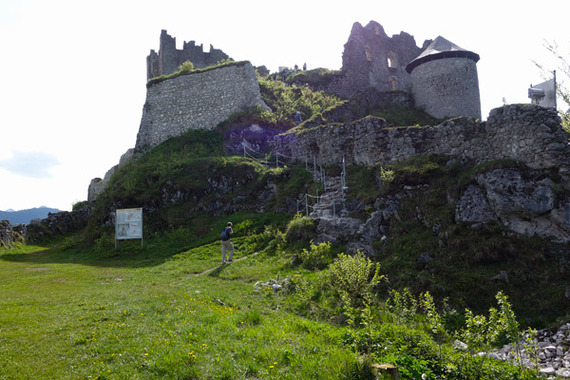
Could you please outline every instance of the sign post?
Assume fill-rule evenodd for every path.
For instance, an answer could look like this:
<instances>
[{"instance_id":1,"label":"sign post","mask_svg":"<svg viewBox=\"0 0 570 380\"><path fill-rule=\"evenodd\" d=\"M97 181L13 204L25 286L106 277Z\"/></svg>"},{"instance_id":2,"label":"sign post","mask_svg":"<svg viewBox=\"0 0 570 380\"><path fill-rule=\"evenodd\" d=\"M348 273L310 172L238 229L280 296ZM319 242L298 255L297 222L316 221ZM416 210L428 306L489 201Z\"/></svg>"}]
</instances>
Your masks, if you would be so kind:
<instances>
[{"instance_id":1,"label":"sign post","mask_svg":"<svg viewBox=\"0 0 570 380\"><path fill-rule=\"evenodd\" d=\"M141 249L144 245L143 242L143 225L142 208L132 208L130 209L117 209L116 212L115 243L115 249L117 249L118 243L119 240L136 239L141 239Z\"/></svg>"}]
</instances>

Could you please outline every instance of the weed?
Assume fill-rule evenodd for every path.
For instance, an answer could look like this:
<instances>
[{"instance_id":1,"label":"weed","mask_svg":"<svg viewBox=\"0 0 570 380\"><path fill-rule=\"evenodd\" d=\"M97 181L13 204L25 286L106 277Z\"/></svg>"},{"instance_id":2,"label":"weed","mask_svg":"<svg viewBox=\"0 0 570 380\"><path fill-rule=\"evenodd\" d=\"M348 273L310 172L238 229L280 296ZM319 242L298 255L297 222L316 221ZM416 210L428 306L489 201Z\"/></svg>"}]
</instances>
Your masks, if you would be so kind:
<instances>
[{"instance_id":1,"label":"weed","mask_svg":"<svg viewBox=\"0 0 570 380\"><path fill-rule=\"evenodd\" d=\"M303 249L299 256L303 266L304 267L311 270L320 269L324 269L331 263L333 259L331 250L331 246L330 242L323 242L316 245L311 244L309 250Z\"/></svg>"}]
</instances>

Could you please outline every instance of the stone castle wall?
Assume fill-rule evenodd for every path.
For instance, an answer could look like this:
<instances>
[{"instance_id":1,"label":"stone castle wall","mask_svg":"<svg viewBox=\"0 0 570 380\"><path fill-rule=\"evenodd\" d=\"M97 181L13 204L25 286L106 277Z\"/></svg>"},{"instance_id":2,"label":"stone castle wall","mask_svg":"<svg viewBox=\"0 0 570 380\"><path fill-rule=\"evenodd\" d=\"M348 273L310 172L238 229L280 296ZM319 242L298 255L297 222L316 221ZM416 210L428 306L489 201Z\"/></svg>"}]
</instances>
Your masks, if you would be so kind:
<instances>
[{"instance_id":1,"label":"stone castle wall","mask_svg":"<svg viewBox=\"0 0 570 380\"><path fill-rule=\"evenodd\" d=\"M135 148L136 152L147 148L151 148L172 137L178 136L192 129L213 129L232 114L254 106L266 106L261 97L259 86L253 67L249 62L241 62L203 71L190 73L148 85L146 100L143 109L143 114Z\"/></svg>"},{"instance_id":2,"label":"stone castle wall","mask_svg":"<svg viewBox=\"0 0 570 380\"><path fill-rule=\"evenodd\" d=\"M382 118L368 117L354 122L319 126L298 134L290 133L275 138L275 147L276 151L300 161L316 159L316 162L324 165L341 163L344 157L347 163L370 166L395 162L416 156L431 154L449 156L450 160L469 161L478 163L495 160L510 159L521 162L534 169L559 168L562 172L567 170L570 157L568 142L569 135L561 127L560 120L555 110L533 105L512 105L494 109L490 114L487 122L478 122L470 118L456 118L435 126L390 128Z\"/></svg>"}]
</instances>

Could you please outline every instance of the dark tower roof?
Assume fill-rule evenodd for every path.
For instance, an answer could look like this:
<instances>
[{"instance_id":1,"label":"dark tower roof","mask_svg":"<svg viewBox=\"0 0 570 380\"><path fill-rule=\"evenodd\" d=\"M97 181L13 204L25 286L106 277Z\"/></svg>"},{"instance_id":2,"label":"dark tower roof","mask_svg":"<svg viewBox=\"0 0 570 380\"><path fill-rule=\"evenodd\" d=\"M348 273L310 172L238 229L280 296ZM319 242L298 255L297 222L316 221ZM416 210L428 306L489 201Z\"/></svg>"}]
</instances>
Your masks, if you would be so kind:
<instances>
[{"instance_id":1,"label":"dark tower roof","mask_svg":"<svg viewBox=\"0 0 570 380\"><path fill-rule=\"evenodd\" d=\"M414 68L426 62L445 58L462 57L471 59L476 62L480 59L479 55L473 52L463 49L444 38L439 35L421 54L406 66L406 72L411 73Z\"/></svg>"}]
</instances>

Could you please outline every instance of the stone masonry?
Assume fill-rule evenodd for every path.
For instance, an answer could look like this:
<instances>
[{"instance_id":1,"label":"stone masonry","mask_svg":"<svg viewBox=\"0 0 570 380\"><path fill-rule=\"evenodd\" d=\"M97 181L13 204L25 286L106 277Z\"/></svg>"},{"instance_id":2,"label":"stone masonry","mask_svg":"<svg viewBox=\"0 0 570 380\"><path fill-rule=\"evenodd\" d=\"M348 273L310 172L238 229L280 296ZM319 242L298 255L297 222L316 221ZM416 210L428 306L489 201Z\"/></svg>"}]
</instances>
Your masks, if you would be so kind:
<instances>
[{"instance_id":1,"label":"stone masonry","mask_svg":"<svg viewBox=\"0 0 570 380\"><path fill-rule=\"evenodd\" d=\"M383 28L379 23L372 21L364 27L358 22L353 25L348 41L344 46L342 59L345 78L339 85L338 94L344 97L348 97L369 87L373 87L380 91L390 91L394 90L405 91L411 91L411 77L405 69L408 64L421 53L421 49L417 47L413 36L403 32L398 35L388 37Z\"/></svg>"},{"instance_id":2,"label":"stone masonry","mask_svg":"<svg viewBox=\"0 0 570 380\"><path fill-rule=\"evenodd\" d=\"M478 76L476 63L479 59L479 55L470 51L461 48L442 37L438 36L421 54L405 68L411 74L412 88L416 107L424 110L431 115L438 118L444 118L456 116L466 116L481 119L481 111Z\"/></svg>"},{"instance_id":3,"label":"stone masonry","mask_svg":"<svg viewBox=\"0 0 570 380\"><path fill-rule=\"evenodd\" d=\"M368 117L353 122L324 125L296 134L292 133L276 136L275 147L278 152L300 161L316 159L316 162L323 165L342 162L343 158L350 164L372 166L378 163L390 163L420 155L433 154L448 156L450 160L471 161L478 163L495 160L508 159L519 161L534 169L558 168L561 172L566 173L570 156L568 145L568 134L561 127L559 118L555 110L534 105L510 105L492 110L486 122L478 122L471 118L464 117L452 119L435 126L390 128L382 118Z\"/></svg>"},{"instance_id":4,"label":"stone masonry","mask_svg":"<svg viewBox=\"0 0 570 380\"><path fill-rule=\"evenodd\" d=\"M176 38L171 37L166 30L162 30L160 38L160 48L158 53L153 49L147 57L147 80L162 75L167 75L177 71L180 64L186 61L192 62L195 68L202 68L215 65L219 62L227 59L230 57L219 49L215 49L210 45L210 52L203 52L203 45L197 46L194 41L184 42L182 50L176 49Z\"/></svg>"},{"instance_id":5,"label":"stone masonry","mask_svg":"<svg viewBox=\"0 0 570 380\"><path fill-rule=\"evenodd\" d=\"M250 107L258 106L267 107L261 98L259 86L253 67L250 62L240 62L203 71L193 72L173 78L149 84L141 122L136 142L135 151L151 148L172 137L180 135L191 129L212 129L231 115Z\"/></svg>"}]
</instances>

